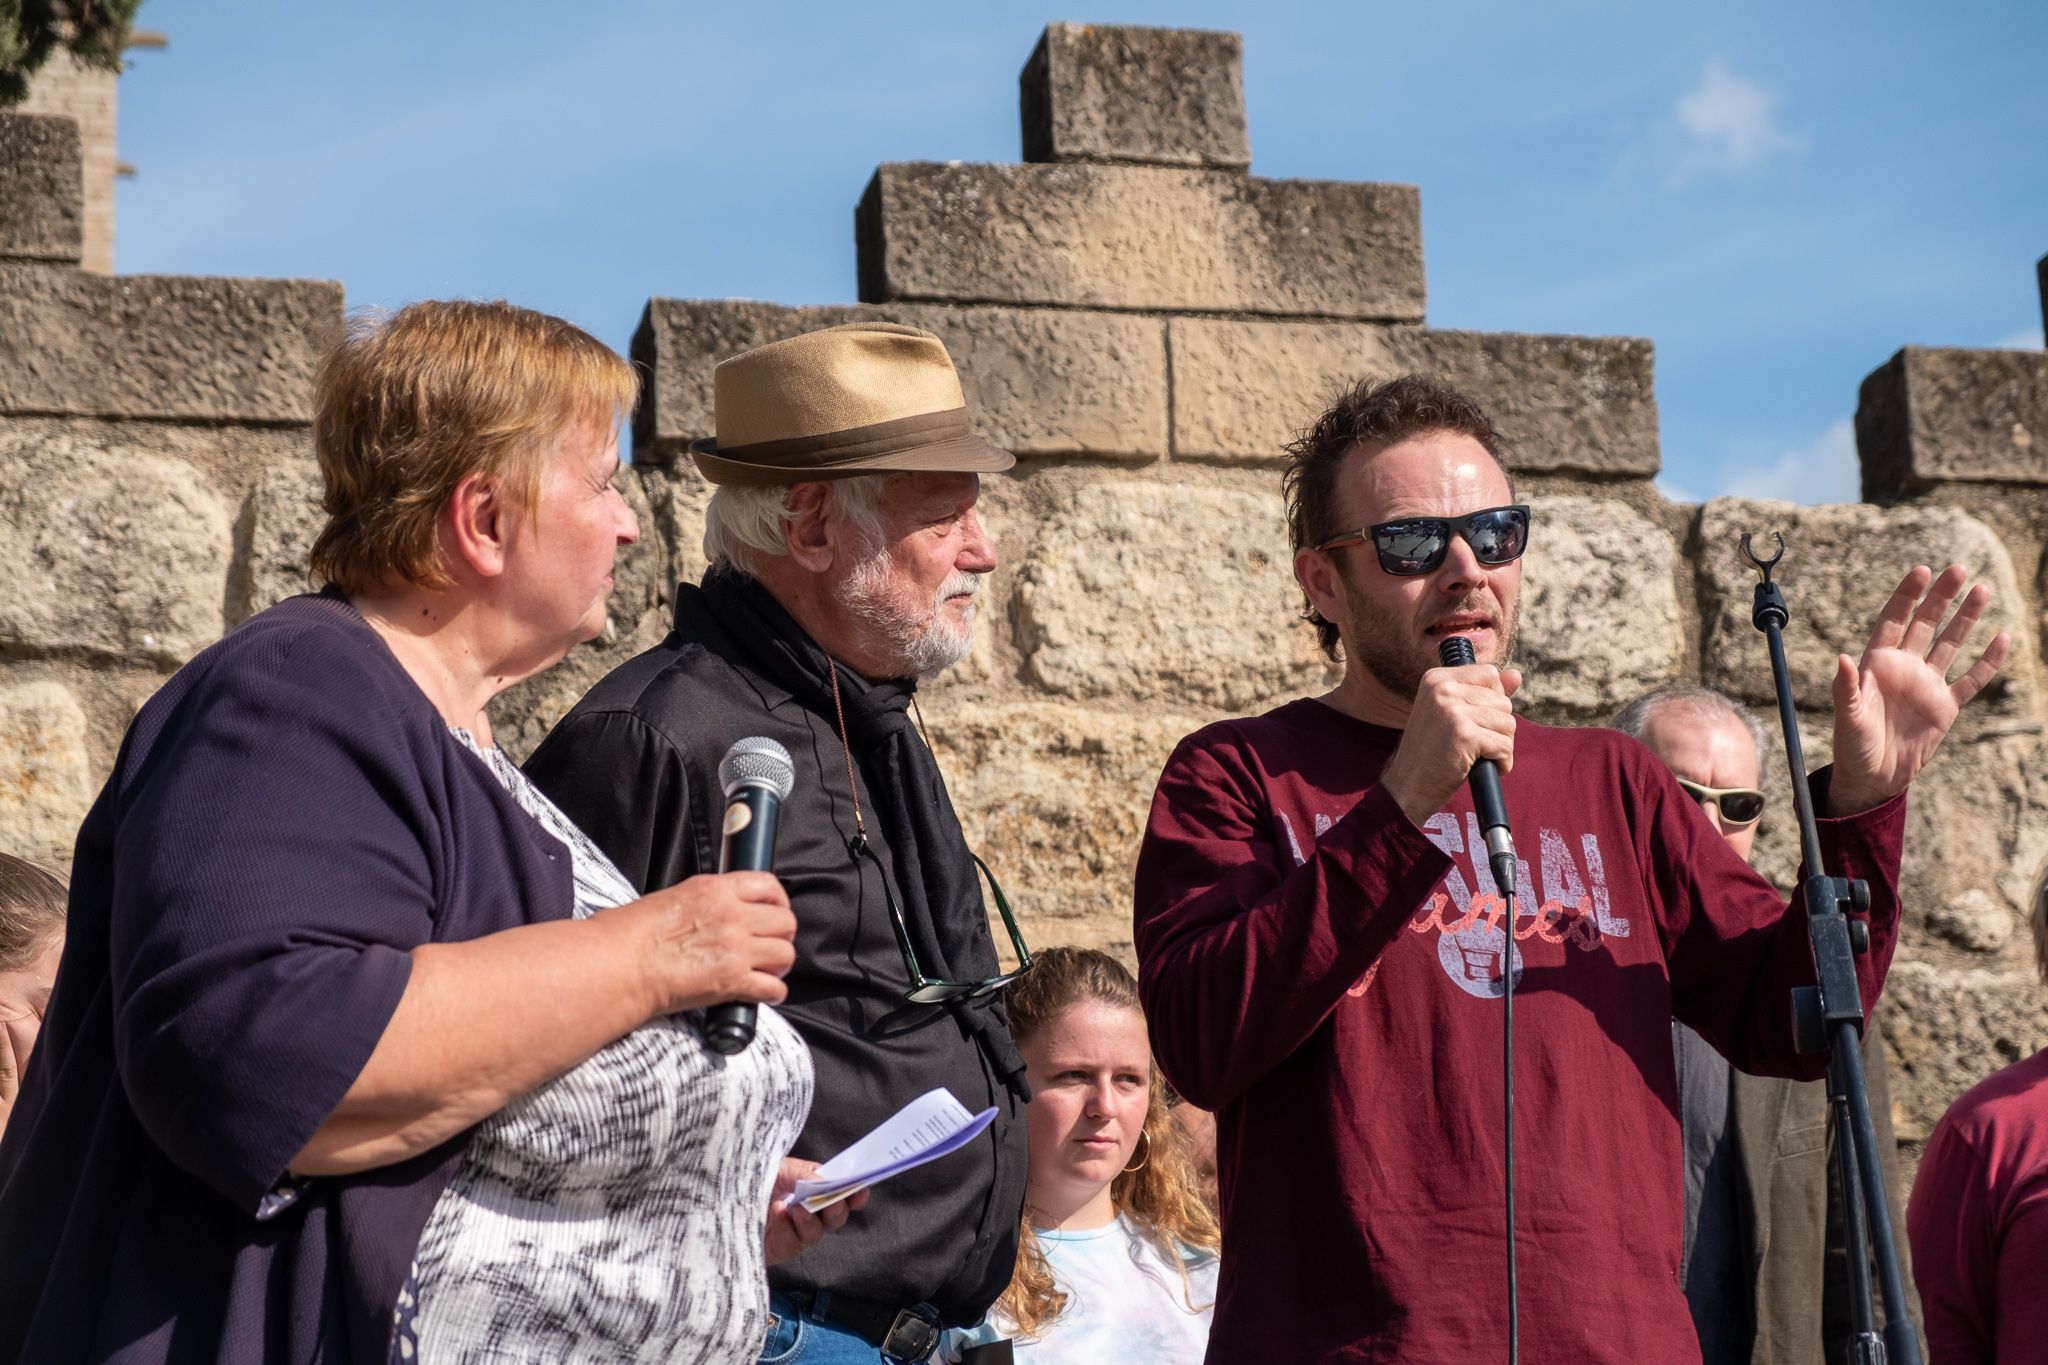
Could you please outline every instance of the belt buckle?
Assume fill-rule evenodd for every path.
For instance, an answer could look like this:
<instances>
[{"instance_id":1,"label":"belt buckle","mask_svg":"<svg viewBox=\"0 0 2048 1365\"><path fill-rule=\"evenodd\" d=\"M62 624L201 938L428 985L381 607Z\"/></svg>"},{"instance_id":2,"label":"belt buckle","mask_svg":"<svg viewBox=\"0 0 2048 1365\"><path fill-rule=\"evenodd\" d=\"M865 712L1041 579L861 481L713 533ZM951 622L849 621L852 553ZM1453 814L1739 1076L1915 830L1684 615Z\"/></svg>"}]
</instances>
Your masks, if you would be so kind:
<instances>
[{"instance_id":1,"label":"belt buckle","mask_svg":"<svg viewBox=\"0 0 2048 1365\"><path fill-rule=\"evenodd\" d=\"M884 1358L899 1365L919 1365L930 1358L940 1339L940 1328L936 1322L919 1314L916 1309L906 1309L898 1312L878 1348Z\"/></svg>"}]
</instances>

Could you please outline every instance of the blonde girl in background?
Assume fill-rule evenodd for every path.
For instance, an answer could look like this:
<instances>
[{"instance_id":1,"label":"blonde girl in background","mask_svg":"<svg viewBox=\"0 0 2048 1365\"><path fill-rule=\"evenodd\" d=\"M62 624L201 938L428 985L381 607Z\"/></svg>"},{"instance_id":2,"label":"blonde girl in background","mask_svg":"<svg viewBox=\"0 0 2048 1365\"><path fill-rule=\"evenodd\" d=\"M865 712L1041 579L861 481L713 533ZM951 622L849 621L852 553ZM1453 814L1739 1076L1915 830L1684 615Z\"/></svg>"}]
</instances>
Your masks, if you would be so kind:
<instances>
[{"instance_id":1,"label":"blonde girl in background","mask_svg":"<svg viewBox=\"0 0 2048 1365\"><path fill-rule=\"evenodd\" d=\"M1033 1096L1027 1111L1030 1157L1018 1259L1009 1285L981 1327L950 1333L941 1358L956 1362L990 1358L975 1349L1009 1339L1016 1360L1042 1365L1104 1361L1201 1362L1206 1349L1218 1267L1219 1229L1168 1112L1163 1082L1153 1066L1135 980L1116 960L1099 951L1057 946L1037 955L1032 969L1006 990L1010 1028L1028 1067Z\"/></svg>"}]
</instances>

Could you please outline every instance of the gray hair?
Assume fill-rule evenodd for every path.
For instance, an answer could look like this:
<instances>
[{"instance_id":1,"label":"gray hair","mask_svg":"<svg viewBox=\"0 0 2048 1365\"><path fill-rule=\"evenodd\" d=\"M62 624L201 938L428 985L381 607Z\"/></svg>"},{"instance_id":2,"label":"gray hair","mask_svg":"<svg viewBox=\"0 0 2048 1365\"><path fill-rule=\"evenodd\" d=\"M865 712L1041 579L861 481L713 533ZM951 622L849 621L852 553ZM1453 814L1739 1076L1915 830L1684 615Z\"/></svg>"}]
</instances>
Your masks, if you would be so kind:
<instances>
[{"instance_id":1,"label":"gray hair","mask_svg":"<svg viewBox=\"0 0 2048 1365\"><path fill-rule=\"evenodd\" d=\"M793 485L718 485L705 511L703 550L710 567L727 566L751 573L758 567L758 556L781 556L787 552L783 529L791 517L786 501ZM834 506L851 524L863 545L871 550L883 544L880 504L889 474L872 474L828 481Z\"/></svg>"},{"instance_id":2,"label":"gray hair","mask_svg":"<svg viewBox=\"0 0 2048 1365\"><path fill-rule=\"evenodd\" d=\"M1767 737L1761 722L1751 710L1720 691L1697 684L1679 683L1655 689L1632 700L1615 715L1609 726L1639 740L1644 739L1654 713L1667 706L1680 706L1700 715L1725 714L1738 719L1750 734L1761 765L1769 751Z\"/></svg>"}]
</instances>

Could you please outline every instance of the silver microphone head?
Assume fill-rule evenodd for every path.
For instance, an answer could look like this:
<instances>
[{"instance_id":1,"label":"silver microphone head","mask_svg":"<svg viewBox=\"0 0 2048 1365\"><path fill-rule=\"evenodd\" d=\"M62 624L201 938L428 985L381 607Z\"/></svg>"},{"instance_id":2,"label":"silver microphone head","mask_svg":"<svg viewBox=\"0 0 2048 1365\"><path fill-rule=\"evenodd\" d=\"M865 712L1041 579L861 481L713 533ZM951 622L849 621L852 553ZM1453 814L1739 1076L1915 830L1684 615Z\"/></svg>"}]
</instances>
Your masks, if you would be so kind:
<instances>
[{"instance_id":1,"label":"silver microphone head","mask_svg":"<svg viewBox=\"0 0 2048 1365\"><path fill-rule=\"evenodd\" d=\"M756 736L735 741L719 763L718 776L725 798L729 800L744 786L763 786L775 792L778 801L786 800L793 788L795 777L793 762L785 747L771 738Z\"/></svg>"}]
</instances>

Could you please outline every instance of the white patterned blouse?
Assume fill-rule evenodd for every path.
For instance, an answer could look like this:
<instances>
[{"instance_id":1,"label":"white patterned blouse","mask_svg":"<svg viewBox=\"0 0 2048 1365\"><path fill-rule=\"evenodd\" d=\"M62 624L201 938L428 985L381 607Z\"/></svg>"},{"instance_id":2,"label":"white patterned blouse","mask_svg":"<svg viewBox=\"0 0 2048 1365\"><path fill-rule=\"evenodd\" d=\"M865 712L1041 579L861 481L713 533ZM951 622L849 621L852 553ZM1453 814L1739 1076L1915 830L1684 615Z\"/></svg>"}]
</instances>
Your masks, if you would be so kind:
<instances>
[{"instance_id":1,"label":"white patterned blouse","mask_svg":"<svg viewBox=\"0 0 2048 1365\"><path fill-rule=\"evenodd\" d=\"M408 1297L401 1297L392 1356L433 1362L629 1360L701 1365L755 1360L769 1324L762 1236L773 1177L809 1112L814 1083L808 1050L793 1028L764 1006L753 1045L731 1058L712 1053L702 1040L700 1011L650 1022L480 1124L421 1237ZM526 779L507 755L453 729L530 814L573 853L577 918L634 899L637 893L604 855Z\"/></svg>"}]
</instances>

